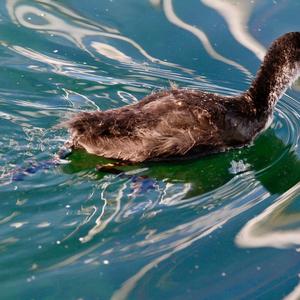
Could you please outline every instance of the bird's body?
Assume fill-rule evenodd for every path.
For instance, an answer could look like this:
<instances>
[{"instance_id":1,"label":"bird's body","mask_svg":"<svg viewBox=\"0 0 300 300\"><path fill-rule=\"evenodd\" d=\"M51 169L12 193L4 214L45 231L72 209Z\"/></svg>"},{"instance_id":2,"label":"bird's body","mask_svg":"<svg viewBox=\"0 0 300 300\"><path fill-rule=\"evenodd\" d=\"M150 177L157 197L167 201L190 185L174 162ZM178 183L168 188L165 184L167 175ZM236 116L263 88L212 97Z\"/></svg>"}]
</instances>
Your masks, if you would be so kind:
<instances>
[{"instance_id":1,"label":"bird's body","mask_svg":"<svg viewBox=\"0 0 300 300\"><path fill-rule=\"evenodd\" d=\"M287 34L276 40L270 48L258 73L249 90L238 96L224 96L193 90L175 88L151 94L137 103L113 110L88 112L80 113L65 123L70 129L73 147L84 148L89 152L97 155L115 159L137 162L160 159L175 158L192 155L205 155L224 151L233 147L239 147L249 144L257 134L263 130L271 117L275 104L287 87L299 72L300 50L300 32Z\"/></svg>"},{"instance_id":2,"label":"bird's body","mask_svg":"<svg viewBox=\"0 0 300 300\"><path fill-rule=\"evenodd\" d=\"M209 153L224 151L230 147L243 145L251 141L254 134L252 123L258 125L255 116L255 109L250 101L246 103L239 97L230 97L226 98L195 90L173 89L156 93L148 96L136 104L120 108L116 110L85 112L78 115L72 120L73 139L74 146L84 148L89 152L101 156L137 162L141 161L162 158L179 157L185 155L194 154L205 155ZM260 125L264 126L263 119Z\"/></svg>"}]
</instances>

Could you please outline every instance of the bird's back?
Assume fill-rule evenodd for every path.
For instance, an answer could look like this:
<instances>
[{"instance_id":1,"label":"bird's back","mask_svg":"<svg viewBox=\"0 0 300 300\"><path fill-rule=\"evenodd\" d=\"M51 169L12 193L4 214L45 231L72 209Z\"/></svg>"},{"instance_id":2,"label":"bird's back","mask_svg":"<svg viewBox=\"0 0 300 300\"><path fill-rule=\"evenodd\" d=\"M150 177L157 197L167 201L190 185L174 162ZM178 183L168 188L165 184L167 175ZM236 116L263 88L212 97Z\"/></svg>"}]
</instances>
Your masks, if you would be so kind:
<instances>
[{"instance_id":1,"label":"bird's back","mask_svg":"<svg viewBox=\"0 0 300 300\"><path fill-rule=\"evenodd\" d=\"M74 146L85 148L88 152L111 158L134 161L142 161L156 158L177 157L190 153L201 152L206 155L210 152L218 152L226 149L223 137L223 130L226 126L225 122L228 111L224 97L198 91L178 89L174 89L167 91L163 91L147 96L138 103L113 110L81 113L66 123L71 131Z\"/></svg>"}]
</instances>

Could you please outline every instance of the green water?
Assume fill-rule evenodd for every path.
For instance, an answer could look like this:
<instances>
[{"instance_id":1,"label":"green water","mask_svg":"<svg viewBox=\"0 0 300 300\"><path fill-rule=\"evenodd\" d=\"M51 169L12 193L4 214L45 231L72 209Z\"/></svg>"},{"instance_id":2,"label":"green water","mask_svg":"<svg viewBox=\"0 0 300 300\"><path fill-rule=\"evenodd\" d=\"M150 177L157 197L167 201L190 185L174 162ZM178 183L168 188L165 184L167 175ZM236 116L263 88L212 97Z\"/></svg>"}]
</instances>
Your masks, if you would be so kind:
<instances>
[{"instance_id":1,"label":"green water","mask_svg":"<svg viewBox=\"0 0 300 300\"><path fill-rule=\"evenodd\" d=\"M0 3L0 129L0 299L7 299L289 299L299 299L300 247L300 177L299 142L300 84L295 84L278 103L272 124L250 147L200 159L165 163L149 163L123 168L123 174L105 174L95 170L96 165L106 160L80 151L74 152L64 163L57 166L47 164L68 138L68 132L54 127L73 113L87 110L116 108L136 101L155 90L168 87L171 81L180 86L232 95L246 89L254 76L266 47L278 36L289 31L300 31L300 2L292 0L233 1L127 0L52 1L6 0Z\"/></svg>"}]
</instances>

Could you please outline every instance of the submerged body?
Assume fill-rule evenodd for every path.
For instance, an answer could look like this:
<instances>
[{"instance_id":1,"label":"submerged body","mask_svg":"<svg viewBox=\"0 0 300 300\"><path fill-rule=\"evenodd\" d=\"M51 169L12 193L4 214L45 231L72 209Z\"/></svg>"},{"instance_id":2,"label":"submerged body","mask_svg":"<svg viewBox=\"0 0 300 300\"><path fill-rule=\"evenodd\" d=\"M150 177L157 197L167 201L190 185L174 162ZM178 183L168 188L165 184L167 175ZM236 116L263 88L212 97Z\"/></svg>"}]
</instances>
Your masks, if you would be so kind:
<instances>
[{"instance_id":1,"label":"submerged body","mask_svg":"<svg viewBox=\"0 0 300 300\"><path fill-rule=\"evenodd\" d=\"M259 132L263 131L272 115L274 106L282 94L299 73L300 51L300 32L287 33L275 41L270 48L258 73L250 88L243 94L230 97L207 93L200 91L174 88L149 95L136 104L126 106L118 109L105 111L83 112L64 123L70 130L72 146L86 149L90 153L110 158L136 162L159 159L176 158L188 155L205 155L224 151L233 147L239 147L249 144Z\"/></svg>"}]
</instances>

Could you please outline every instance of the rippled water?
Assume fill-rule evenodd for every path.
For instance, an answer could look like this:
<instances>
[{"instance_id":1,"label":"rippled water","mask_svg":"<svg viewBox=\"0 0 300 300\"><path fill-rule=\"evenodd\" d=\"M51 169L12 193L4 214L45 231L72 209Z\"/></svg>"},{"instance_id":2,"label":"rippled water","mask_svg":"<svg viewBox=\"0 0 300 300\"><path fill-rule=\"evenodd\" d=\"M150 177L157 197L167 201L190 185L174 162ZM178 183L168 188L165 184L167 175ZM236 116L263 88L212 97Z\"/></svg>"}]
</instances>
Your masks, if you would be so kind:
<instances>
[{"instance_id":1,"label":"rippled water","mask_svg":"<svg viewBox=\"0 0 300 300\"><path fill-rule=\"evenodd\" d=\"M230 95L247 88L270 42L284 32L300 30L300 2L292 0L232 1L213 0L189 1L155 0L97 1L7 0L0 3L0 42L0 124L1 128L0 145L0 277L1 299L283 299L300 299L300 222L299 81L278 103L272 125L250 147L200 159L182 162L143 164L127 168L119 175L96 172L95 166L104 160L81 151L74 152L64 163L57 166L47 164L62 146L69 134L54 127L74 111L116 108L136 101L154 90L168 87L170 83Z\"/></svg>"}]
</instances>

